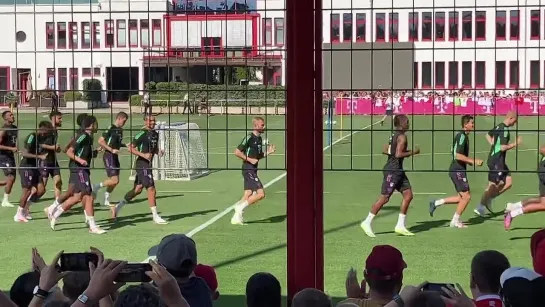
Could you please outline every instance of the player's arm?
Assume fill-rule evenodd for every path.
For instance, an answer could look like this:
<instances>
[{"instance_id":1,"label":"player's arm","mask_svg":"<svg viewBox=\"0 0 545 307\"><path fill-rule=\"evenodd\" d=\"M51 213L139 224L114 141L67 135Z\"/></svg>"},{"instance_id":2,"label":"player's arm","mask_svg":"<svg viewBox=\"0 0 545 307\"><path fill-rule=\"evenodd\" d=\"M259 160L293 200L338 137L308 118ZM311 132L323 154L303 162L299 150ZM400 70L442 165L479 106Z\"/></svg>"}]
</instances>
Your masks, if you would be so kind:
<instances>
[{"instance_id":1,"label":"player's arm","mask_svg":"<svg viewBox=\"0 0 545 307\"><path fill-rule=\"evenodd\" d=\"M495 128L491 130L485 135L486 139L489 144L489 145L493 145L494 141Z\"/></svg>"},{"instance_id":2,"label":"player's arm","mask_svg":"<svg viewBox=\"0 0 545 307\"><path fill-rule=\"evenodd\" d=\"M545 157L545 145L543 145L540 149L540 154Z\"/></svg>"},{"instance_id":3,"label":"player's arm","mask_svg":"<svg viewBox=\"0 0 545 307\"><path fill-rule=\"evenodd\" d=\"M382 152L383 155L389 155L389 149L390 145L391 144L388 143L384 144Z\"/></svg>"},{"instance_id":4,"label":"player's arm","mask_svg":"<svg viewBox=\"0 0 545 307\"><path fill-rule=\"evenodd\" d=\"M30 134L27 138L24 146L25 150L21 153L24 158L37 159L41 159L45 157L47 155L38 155L37 152L37 138L34 134Z\"/></svg>"},{"instance_id":5,"label":"player's arm","mask_svg":"<svg viewBox=\"0 0 545 307\"><path fill-rule=\"evenodd\" d=\"M250 162L250 163L254 164L259 160L250 158L244 153L248 150L248 146L249 136L246 136L242 141L237 147L234 152L234 155L240 159L244 161Z\"/></svg>"},{"instance_id":6,"label":"player's arm","mask_svg":"<svg viewBox=\"0 0 545 307\"><path fill-rule=\"evenodd\" d=\"M11 151L15 152L17 151L17 147L13 147L5 146L0 144L0 150ZM4 139L5 135L5 130L0 130L0 142Z\"/></svg>"},{"instance_id":7,"label":"player's arm","mask_svg":"<svg viewBox=\"0 0 545 307\"><path fill-rule=\"evenodd\" d=\"M455 159L461 162L472 165L476 164L476 160L470 158L464 155L464 148L468 140L466 136L462 134L458 134L455 138L455 146L454 146L456 150L455 155Z\"/></svg>"},{"instance_id":8,"label":"player's arm","mask_svg":"<svg viewBox=\"0 0 545 307\"><path fill-rule=\"evenodd\" d=\"M145 136L145 132L141 130L135 137L131 144L128 145L128 149L130 153L137 156L147 160L149 159L149 154L145 154L141 152L137 149L143 143Z\"/></svg>"},{"instance_id":9,"label":"player's arm","mask_svg":"<svg viewBox=\"0 0 545 307\"><path fill-rule=\"evenodd\" d=\"M509 144L507 138L507 131L505 131L500 135L498 136L500 141L500 150L504 152L507 151L508 151L518 146L521 142L521 137L519 136L515 142Z\"/></svg>"},{"instance_id":10,"label":"player's arm","mask_svg":"<svg viewBox=\"0 0 545 307\"><path fill-rule=\"evenodd\" d=\"M106 141L107 138L108 140L111 136L111 129L109 129L105 131L99 139L98 142L99 145L107 151L113 153L115 153L113 148L108 145Z\"/></svg>"},{"instance_id":11,"label":"player's arm","mask_svg":"<svg viewBox=\"0 0 545 307\"><path fill-rule=\"evenodd\" d=\"M69 148L74 146L75 142L76 142L76 138L72 138L71 140L64 149L63 152L68 153Z\"/></svg>"},{"instance_id":12,"label":"player's arm","mask_svg":"<svg viewBox=\"0 0 545 307\"><path fill-rule=\"evenodd\" d=\"M76 155L76 151L83 149L87 144L88 142L87 138L88 139L87 135L83 134L76 139L74 139L74 142L71 142L71 146L68 149L66 153L69 158L79 163L79 164L86 165L86 161Z\"/></svg>"},{"instance_id":13,"label":"player's arm","mask_svg":"<svg viewBox=\"0 0 545 307\"><path fill-rule=\"evenodd\" d=\"M407 140L406 135L403 134L398 136L397 141L397 146L395 156L397 158L405 158L414 155L421 153L419 149L406 151L404 150L406 146Z\"/></svg>"}]
</instances>

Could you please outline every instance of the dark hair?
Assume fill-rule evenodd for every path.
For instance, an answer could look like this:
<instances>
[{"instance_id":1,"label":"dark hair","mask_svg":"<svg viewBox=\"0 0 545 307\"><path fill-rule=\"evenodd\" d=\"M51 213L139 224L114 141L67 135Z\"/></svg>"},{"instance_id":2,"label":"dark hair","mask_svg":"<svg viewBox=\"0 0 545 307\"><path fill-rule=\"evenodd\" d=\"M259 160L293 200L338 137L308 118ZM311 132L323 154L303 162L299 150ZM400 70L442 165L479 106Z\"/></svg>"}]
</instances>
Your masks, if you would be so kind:
<instances>
[{"instance_id":1,"label":"dark hair","mask_svg":"<svg viewBox=\"0 0 545 307\"><path fill-rule=\"evenodd\" d=\"M401 290L403 276L401 275L387 280L383 280L375 279L371 277L364 273L364 276L369 288L379 293L387 295L392 295L393 293L397 293Z\"/></svg>"},{"instance_id":2,"label":"dark hair","mask_svg":"<svg viewBox=\"0 0 545 307\"><path fill-rule=\"evenodd\" d=\"M446 307L446 305L438 292L427 292L423 291L425 292L420 292L410 301L410 305L412 306L425 307Z\"/></svg>"},{"instance_id":3,"label":"dark hair","mask_svg":"<svg viewBox=\"0 0 545 307\"><path fill-rule=\"evenodd\" d=\"M474 120L474 117L470 115L463 115L461 119L461 123L462 127L463 127L472 120Z\"/></svg>"},{"instance_id":4,"label":"dark hair","mask_svg":"<svg viewBox=\"0 0 545 307\"><path fill-rule=\"evenodd\" d=\"M2 114L2 118L5 119L6 115L13 112L10 111L8 110L4 111Z\"/></svg>"},{"instance_id":5,"label":"dark hair","mask_svg":"<svg viewBox=\"0 0 545 307\"><path fill-rule=\"evenodd\" d=\"M397 114L394 118L393 123L395 127L400 128L401 124L409 122L408 121L408 119L406 115L402 114L398 115Z\"/></svg>"},{"instance_id":6,"label":"dark hair","mask_svg":"<svg viewBox=\"0 0 545 307\"><path fill-rule=\"evenodd\" d=\"M29 272L21 275L15 280L10 290L10 298L17 306L22 307L27 307L30 303L33 298L33 291L35 287L39 284L40 274L37 272Z\"/></svg>"},{"instance_id":7,"label":"dark hair","mask_svg":"<svg viewBox=\"0 0 545 307\"><path fill-rule=\"evenodd\" d=\"M47 121L41 121L38 126L40 128L53 129L53 126L51 122Z\"/></svg>"},{"instance_id":8,"label":"dark hair","mask_svg":"<svg viewBox=\"0 0 545 307\"><path fill-rule=\"evenodd\" d=\"M127 119L128 118L128 114L122 111L120 112L116 115L116 118L123 118Z\"/></svg>"},{"instance_id":9,"label":"dark hair","mask_svg":"<svg viewBox=\"0 0 545 307\"><path fill-rule=\"evenodd\" d=\"M471 264L471 270L472 280L482 293L494 294L498 294L501 288L500 279L503 272L511 266L506 256L498 251L492 250L486 250L478 253L473 257Z\"/></svg>"},{"instance_id":10,"label":"dark hair","mask_svg":"<svg viewBox=\"0 0 545 307\"><path fill-rule=\"evenodd\" d=\"M56 116L62 116L62 113L58 111L53 111L49 114L49 118L51 119Z\"/></svg>"},{"instance_id":11,"label":"dark hair","mask_svg":"<svg viewBox=\"0 0 545 307\"><path fill-rule=\"evenodd\" d=\"M87 116L82 120L81 127L82 129L86 129L90 127L96 123L96 118L93 116Z\"/></svg>"},{"instance_id":12,"label":"dark hair","mask_svg":"<svg viewBox=\"0 0 545 307\"><path fill-rule=\"evenodd\" d=\"M260 272L255 274L250 277L246 285L246 303L247 307L281 307L281 287L277 278L269 273Z\"/></svg>"},{"instance_id":13,"label":"dark hair","mask_svg":"<svg viewBox=\"0 0 545 307\"><path fill-rule=\"evenodd\" d=\"M71 302L75 302L79 296L83 293L88 286L90 281L90 276L89 272L81 271L83 272L72 272L63 278L63 286L62 291L64 296L68 298Z\"/></svg>"},{"instance_id":14,"label":"dark hair","mask_svg":"<svg viewBox=\"0 0 545 307\"><path fill-rule=\"evenodd\" d=\"M308 288L300 291L294 296L292 302L292 306L299 307L331 307L332 305L331 299L323 292L317 289L312 288Z\"/></svg>"},{"instance_id":15,"label":"dark hair","mask_svg":"<svg viewBox=\"0 0 545 307\"><path fill-rule=\"evenodd\" d=\"M88 115L87 113L81 113L83 114L79 114L76 119L76 124L79 126L81 126L85 117L89 116Z\"/></svg>"},{"instance_id":16,"label":"dark hair","mask_svg":"<svg viewBox=\"0 0 545 307\"><path fill-rule=\"evenodd\" d=\"M120 293L117 299L114 304L114 307L133 307L151 306L164 307L165 305L161 300L157 289L148 284L142 284L130 286Z\"/></svg>"}]
</instances>

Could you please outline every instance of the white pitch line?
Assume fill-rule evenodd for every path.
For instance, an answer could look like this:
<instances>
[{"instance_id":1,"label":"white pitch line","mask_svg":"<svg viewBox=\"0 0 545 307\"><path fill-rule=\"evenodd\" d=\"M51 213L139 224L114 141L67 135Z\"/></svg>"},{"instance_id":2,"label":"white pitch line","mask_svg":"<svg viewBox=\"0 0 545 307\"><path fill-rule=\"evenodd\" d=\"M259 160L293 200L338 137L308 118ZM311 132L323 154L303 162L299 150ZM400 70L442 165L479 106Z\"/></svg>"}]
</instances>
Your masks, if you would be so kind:
<instances>
[{"instance_id":1,"label":"white pitch line","mask_svg":"<svg viewBox=\"0 0 545 307\"><path fill-rule=\"evenodd\" d=\"M532 193L530 194L526 193L523 193L519 194L515 194L518 196L533 196L538 197L539 195L539 193Z\"/></svg>"}]
</instances>

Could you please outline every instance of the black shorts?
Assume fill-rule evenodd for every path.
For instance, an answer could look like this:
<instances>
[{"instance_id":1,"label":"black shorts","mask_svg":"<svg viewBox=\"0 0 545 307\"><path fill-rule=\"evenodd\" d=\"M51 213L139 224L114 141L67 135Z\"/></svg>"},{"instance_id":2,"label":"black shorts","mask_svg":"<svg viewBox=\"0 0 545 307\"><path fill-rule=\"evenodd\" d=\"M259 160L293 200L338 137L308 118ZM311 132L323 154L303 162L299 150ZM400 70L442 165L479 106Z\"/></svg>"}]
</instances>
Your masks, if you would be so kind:
<instances>
[{"instance_id":1,"label":"black shorts","mask_svg":"<svg viewBox=\"0 0 545 307\"><path fill-rule=\"evenodd\" d=\"M16 173L17 173L16 169L16 165L14 157L4 156L0 156L0 168L2 168L5 176L12 176L16 177Z\"/></svg>"},{"instance_id":2,"label":"black shorts","mask_svg":"<svg viewBox=\"0 0 545 307\"><path fill-rule=\"evenodd\" d=\"M37 186L40 182L40 172L38 168L26 168L22 167L19 169L21 184L22 188L29 189L33 187L37 187Z\"/></svg>"},{"instance_id":3,"label":"black shorts","mask_svg":"<svg viewBox=\"0 0 545 307\"><path fill-rule=\"evenodd\" d=\"M119 156L115 154L109 153L111 152L105 152L103 156L103 160L105 168L106 173L108 177L119 176L120 174L120 167Z\"/></svg>"},{"instance_id":4,"label":"black shorts","mask_svg":"<svg viewBox=\"0 0 545 307\"><path fill-rule=\"evenodd\" d=\"M52 178L56 176L61 176L60 167L57 160L54 161L42 161L40 164L40 172L42 177L45 178L51 177Z\"/></svg>"},{"instance_id":5,"label":"black shorts","mask_svg":"<svg viewBox=\"0 0 545 307\"><path fill-rule=\"evenodd\" d=\"M138 162L135 167L136 169L136 175L134 183L136 185L142 185L145 189L155 186L154 181L152 169L152 167L148 165L144 165L140 164L139 166Z\"/></svg>"},{"instance_id":6,"label":"black shorts","mask_svg":"<svg viewBox=\"0 0 545 307\"><path fill-rule=\"evenodd\" d=\"M411 186L409 180L404 172L400 172L384 171L383 174L384 177L381 192L382 195L390 196L395 190L402 192L406 190L411 189Z\"/></svg>"},{"instance_id":7,"label":"black shorts","mask_svg":"<svg viewBox=\"0 0 545 307\"><path fill-rule=\"evenodd\" d=\"M244 179L244 190L247 191L256 191L262 189L263 189L263 185L260 180L257 174L257 170L246 169L241 172L243 173L242 174Z\"/></svg>"},{"instance_id":8,"label":"black shorts","mask_svg":"<svg viewBox=\"0 0 545 307\"><path fill-rule=\"evenodd\" d=\"M470 190L466 172L465 170L450 170L449 172L449 176L454 185L456 190L458 193L465 192L469 192Z\"/></svg>"},{"instance_id":9,"label":"black shorts","mask_svg":"<svg viewBox=\"0 0 545 307\"><path fill-rule=\"evenodd\" d=\"M387 109L385 114L387 115L385 116L393 116L394 114L392 109L387 110L389 109Z\"/></svg>"},{"instance_id":10,"label":"black shorts","mask_svg":"<svg viewBox=\"0 0 545 307\"><path fill-rule=\"evenodd\" d=\"M91 195L92 187L90 177L90 171L83 169L73 169L70 174L69 183L73 185L74 189L73 190L74 194L81 193L84 195Z\"/></svg>"},{"instance_id":11,"label":"black shorts","mask_svg":"<svg viewBox=\"0 0 545 307\"><path fill-rule=\"evenodd\" d=\"M496 184L500 184L501 182L505 183L506 178L511 175L508 166L504 163L500 161L489 161L488 166L489 170L488 175L488 181L493 183Z\"/></svg>"}]
</instances>

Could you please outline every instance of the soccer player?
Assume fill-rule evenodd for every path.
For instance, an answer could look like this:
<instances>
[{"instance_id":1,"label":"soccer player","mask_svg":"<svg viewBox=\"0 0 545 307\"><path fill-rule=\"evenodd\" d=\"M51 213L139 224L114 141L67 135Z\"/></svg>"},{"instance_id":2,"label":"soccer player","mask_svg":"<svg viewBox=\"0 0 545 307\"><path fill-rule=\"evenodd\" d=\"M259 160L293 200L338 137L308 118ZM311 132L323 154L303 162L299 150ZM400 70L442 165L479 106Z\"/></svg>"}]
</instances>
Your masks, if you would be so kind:
<instances>
[{"instance_id":1,"label":"soccer player","mask_svg":"<svg viewBox=\"0 0 545 307\"><path fill-rule=\"evenodd\" d=\"M387 117L393 118L394 116L393 107L394 109L394 103L393 98L391 94L388 94L386 99L385 100L385 105L386 109L385 114L381 120L380 121L381 126L383 126L385 121Z\"/></svg>"},{"instance_id":2,"label":"soccer player","mask_svg":"<svg viewBox=\"0 0 545 307\"><path fill-rule=\"evenodd\" d=\"M452 148L453 158L449 170L449 174L458 195L436 200L430 202L429 207L430 216L432 217L436 208L444 204L458 204L456 211L450 223L450 227L460 228L464 228L468 227L460 221L460 218L469 203L471 196L466 171L467 164L481 166L484 162L479 159L473 159L469 158L469 133L474 130L474 118L469 115L464 115L461 120L462 130L457 133L454 139Z\"/></svg>"},{"instance_id":3,"label":"soccer player","mask_svg":"<svg viewBox=\"0 0 545 307\"><path fill-rule=\"evenodd\" d=\"M28 135L25 141L25 149L22 154L23 158L20 163L19 171L21 176L21 180L22 192L19 205L16 213L14 217L14 221L19 222L28 222L31 218L29 213L30 203L28 200L34 188L35 191L32 196L32 200L39 199L45 192L44 182L41 179L39 167L42 161L46 159L47 153L40 145L44 140L46 136L53 128L52 123L45 121L39 122L39 127L37 133L32 133Z\"/></svg>"},{"instance_id":4,"label":"soccer player","mask_svg":"<svg viewBox=\"0 0 545 307\"><path fill-rule=\"evenodd\" d=\"M95 196L99 189L103 187L107 187L107 191L105 192L104 205L110 206L110 194L119 183L120 165L118 153L121 147L125 147L123 140L123 128L129 116L124 112L119 112L116 117L115 123L110 126L101 136L98 141L99 145L105 150L103 157L104 164L106 173L108 177L105 181L93 185L93 193Z\"/></svg>"},{"instance_id":5,"label":"soccer player","mask_svg":"<svg viewBox=\"0 0 545 307\"><path fill-rule=\"evenodd\" d=\"M383 175L384 177L382 186L381 195L372 207L367 217L360 225L368 237L376 237L371 226L373 218L377 215L380 210L389 200L394 190L399 191L403 197L397 224L394 231L399 235L410 236L415 235L407 230L405 224L406 216L410 203L413 198L412 188L403 168L403 159L420 153L420 149L416 148L413 150L407 150L407 146L408 142L405 134L409 127L409 120L406 115L398 115L393 119L395 130L389 139L389 143L385 147L383 153L387 155L388 159L383 169Z\"/></svg>"},{"instance_id":6,"label":"soccer player","mask_svg":"<svg viewBox=\"0 0 545 307\"><path fill-rule=\"evenodd\" d=\"M249 206L265 198L264 188L257 174L259 160L275 152L275 145L264 144L261 135L265 129L265 120L261 117L256 117L252 120L253 126L253 131L245 137L235 150L235 156L242 160L242 173L244 180L244 192L241 200L235 206L234 210L235 212L231 220L231 224L236 225L243 225L243 211ZM263 153L263 145L267 145L267 151Z\"/></svg>"},{"instance_id":7,"label":"soccer player","mask_svg":"<svg viewBox=\"0 0 545 307\"><path fill-rule=\"evenodd\" d=\"M45 187L47 184L49 177L53 178L55 186L55 200L60 197L62 190L62 184L60 168L59 164L57 160L56 154L61 152L61 148L58 142L58 130L62 125L62 113L55 111L49 114L49 116L52 126L53 127L47 136L44 143L40 145L40 146L47 151L47 158L42 162L41 169L41 175Z\"/></svg>"},{"instance_id":8,"label":"soccer player","mask_svg":"<svg viewBox=\"0 0 545 307\"><path fill-rule=\"evenodd\" d=\"M541 146L540 152L542 156L541 160L538 165L539 194L539 198L530 198L520 201L516 203L508 203L506 207L504 219L504 226L506 230L510 229L513 219L524 214L528 214L545 211L545 146Z\"/></svg>"},{"instance_id":9,"label":"soccer player","mask_svg":"<svg viewBox=\"0 0 545 307\"><path fill-rule=\"evenodd\" d=\"M493 199L511 188L512 184L512 178L508 167L506 164L506 155L508 151L517 147L522 141L520 135L515 142L510 143L510 133L509 128L517 123L517 115L515 111L511 111L506 115L505 120L487 133L486 138L491 147L487 162L489 170L488 177L488 186L481 198L480 205L473 211L480 216L485 216L485 209L491 212L490 204Z\"/></svg>"},{"instance_id":10,"label":"soccer player","mask_svg":"<svg viewBox=\"0 0 545 307\"><path fill-rule=\"evenodd\" d=\"M135 165L136 171L136 176L133 189L126 193L125 197L116 206L112 207L112 219L116 219L121 209L135 197L141 193L144 188L147 190L147 196L149 204L153 217L153 221L157 224L168 224L168 222L161 218L157 210L156 199L156 191L152 171L153 170L152 163L154 156L158 154L163 156L163 151L159 150L158 144L159 134L154 130L156 121L154 115L146 114L144 121L145 125L139 133L135 137L131 144L128 145L128 150L137 157Z\"/></svg>"},{"instance_id":11,"label":"soccer player","mask_svg":"<svg viewBox=\"0 0 545 307\"><path fill-rule=\"evenodd\" d=\"M94 218L94 212L90 173L90 167L92 159L96 156L96 151L93 150L93 135L96 131L98 127L96 118L93 116L86 116L82 122L82 131L76 136L76 140L68 150L67 154L71 160L69 166L71 172L69 181L73 186L73 190L74 194L63 203L60 207L55 209L53 214L49 215L51 229L55 230L56 221L59 219L63 212L70 210L76 204L81 202L84 208L86 219L89 226L89 232L93 234L102 234L106 232L97 225Z\"/></svg>"},{"instance_id":12,"label":"soccer player","mask_svg":"<svg viewBox=\"0 0 545 307\"><path fill-rule=\"evenodd\" d=\"M18 151L17 147L18 129L14 123L15 121L14 114L10 111L3 111L2 116L4 124L0 131L0 166L3 170L6 180L0 184L0 186L5 185L4 196L1 205L3 207L14 207L9 201L9 196L16 178L16 163L14 154Z\"/></svg>"}]
</instances>

